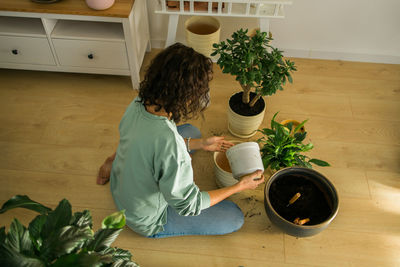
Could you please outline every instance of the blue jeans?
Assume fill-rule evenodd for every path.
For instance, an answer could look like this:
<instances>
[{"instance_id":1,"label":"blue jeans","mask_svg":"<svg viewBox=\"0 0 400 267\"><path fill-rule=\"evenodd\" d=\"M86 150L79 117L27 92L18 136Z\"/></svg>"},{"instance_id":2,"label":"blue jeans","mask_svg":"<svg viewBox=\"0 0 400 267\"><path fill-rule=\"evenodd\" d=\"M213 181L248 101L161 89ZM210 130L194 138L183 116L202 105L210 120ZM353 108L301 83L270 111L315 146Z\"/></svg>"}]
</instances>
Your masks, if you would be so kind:
<instances>
[{"instance_id":1,"label":"blue jeans","mask_svg":"<svg viewBox=\"0 0 400 267\"><path fill-rule=\"evenodd\" d=\"M221 235L234 232L240 229L244 222L244 217L242 212L236 204L228 200L223 200L217 204L201 211L201 213L197 216L180 216L175 210L169 206L167 210L167 222L164 226L164 230L150 237L151 238L162 238L175 236L196 235Z\"/></svg>"},{"instance_id":2,"label":"blue jeans","mask_svg":"<svg viewBox=\"0 0 400 267\"><path fill-rule=\"evenodd\" d=\"M234 232L240 229L244 222L244 215L238 206L230 200L223 200L217 204L201 211L201 213L197 216L180 216L175 210L169 206L167 210L167 222L164 226L164 230L150 237L151 238L162 238L175 236L194 235L221 235ZM190 124L185 124L177 127L179 134L185 138L191 137L192 138L201 138L201 133L197 128Z\"/></svg>"}]
</instances>

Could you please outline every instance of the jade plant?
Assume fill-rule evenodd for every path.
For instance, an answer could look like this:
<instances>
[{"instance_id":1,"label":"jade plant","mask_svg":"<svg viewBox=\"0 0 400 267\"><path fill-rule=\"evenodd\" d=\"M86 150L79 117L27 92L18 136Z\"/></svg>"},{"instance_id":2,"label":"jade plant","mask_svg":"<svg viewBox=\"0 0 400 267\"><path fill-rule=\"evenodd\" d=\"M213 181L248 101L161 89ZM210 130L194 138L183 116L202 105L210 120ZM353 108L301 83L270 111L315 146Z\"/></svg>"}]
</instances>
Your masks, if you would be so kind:
<instances>
[{"instance_id":1,"label":"jade plant","mask_svg":"<svg viewBox=\"0 0 400 267\"><path fill-rule=\"evenodd\" d=\"M102 227L94 233L92 229L92 218L89 210L72 213L71 205L68 200L63 199L54 210L32 200L26 196L18 195L5 202L0 211L2 213L15 208L24 208L40 213L25 227L17 219L13 219L7 234L4 226L0 228L0 266L31 266L35 267L50 266L110 266L114 267L127 266L139 266L131 260L131 253L120 248L110 247L121 231L125 223L125 217L124 210L114 213L102 220Z\"/></svg>"},{"instance_id":2,"label":"jade plant","mask_svg":"<svg viewBox=\"0 0 400 267\"><path fill-rule=\"evenodd\" d=\"M283 91L283 86L288 81L292 84L292 79L291 72L296 71L295 63L283 58L282 51L271 46L270 42L274 39L265 32L260 32L258 29L255 34L251 36L247 36L248 30L240 29L232 34L232 38L222 42L213 44L214 50L211 56L220 55L217 63L221 68L223 73L229 73L236 76L236 80L240 83L243 91L242 98L243 103L253 107L260 97L267 96L275 94L278 89ZM250 100L250 92L257 94Z\"/></svg>"},{"instance_id":3,"label":"jade plant","mask_svg":"<svg viewBox=\"0 0 400 267\"><path fill-rule=\"evenodd\" d=\"M269 168L276 171L284 167L299 166L310 168L312 168L312 164L320 166L330 166L330 164L320 159L310 158L302 153L313 149L313 143L303 144L303 140L306 138L307 132L301 132L300 130L308 120L305 120L294 128L292 123L288 123L287 125L283 125L275 121L276 113L271 120L271 128L265 128L259 131L264 135L256 141L261 144L261 155L265 169Z\"/></svg>"}]
</instances>

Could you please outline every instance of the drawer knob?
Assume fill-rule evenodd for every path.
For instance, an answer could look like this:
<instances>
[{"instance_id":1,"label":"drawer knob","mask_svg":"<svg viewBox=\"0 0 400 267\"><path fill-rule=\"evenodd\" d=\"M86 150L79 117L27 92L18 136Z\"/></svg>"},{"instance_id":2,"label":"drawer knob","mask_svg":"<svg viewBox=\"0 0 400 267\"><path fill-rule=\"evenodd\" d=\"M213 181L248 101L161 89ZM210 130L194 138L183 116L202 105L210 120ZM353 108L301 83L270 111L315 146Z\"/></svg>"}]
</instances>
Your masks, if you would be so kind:
<instances>
[{"instance_id":1,"label":"drawer knob","mask_svg":"<svg viewBox=\"0 0 400 267\"><path fill-rule=\"evenodd\" d=\"M88 57L89 59L93 59L94 57L94 55L93 54L89 54Z\"/></svg>"},{"instance_id":2,"label":"drawer knob","mask_svg":"<svg viewBox=\"0 0 400 267\"><path fill-rule=\"evenodd\" d=\"M13 49L12 52L12 54L17 55L18 54L18 50L17 49Z\"/></svg>"}]
</instances>

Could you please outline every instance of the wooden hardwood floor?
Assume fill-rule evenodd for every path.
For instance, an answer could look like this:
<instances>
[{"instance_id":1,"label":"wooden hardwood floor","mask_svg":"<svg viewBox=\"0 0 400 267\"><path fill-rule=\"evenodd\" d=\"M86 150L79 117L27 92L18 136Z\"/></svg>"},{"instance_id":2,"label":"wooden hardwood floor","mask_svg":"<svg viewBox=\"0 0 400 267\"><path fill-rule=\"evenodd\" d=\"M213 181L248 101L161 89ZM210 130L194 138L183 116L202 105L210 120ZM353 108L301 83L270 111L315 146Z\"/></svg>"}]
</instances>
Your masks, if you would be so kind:
<instances>
[{"instance_id":1,"label":"wooden hardwood floor","mask_svg":"<svg viewBox=\"0 0 400 267\"><path fill-rule=\"evenodd\" d=\"M400 266L400 65L392 65L301 59L294 59L299 69L294 75L294 83L275 95L267 98L267 112L262 126L267 126L273 114L279 110L278 120L290 118L300 120L309 119L306 128L315 147L310 155L329 161L333 167L317 169L323 173L336 185L340 199L340 209L337 217L327 230L313 237L299 239L284 234L268 220L263 207L263 187L231 197L245 212L251 210L257 215L246 217L244 226L240 231L226 236L194 237L180 237L157 240L143 238L127 228L113 245L131 250L135 260L142 266L355 266ZM114 152L118 143L118 123L127 106L136 94L131 88L129 77L10 70L0 69L0 203L17 194L27 194L33 199L53 207L63 198L70 200L74 210L90 209L94 219L94 228L98 229L101 219L115 210L108 186L95 185L96 172L106 157ZM218 134L234 140L227 130L226 108L229 97L240 88L232 76L222 74L215 65L211 91L212 104L202 118L192 121L207 136ZM192 158L196 182L204 190L216 188L212 165L212 153L199 152ZM35 214L25 210L16 210L0 215L0 226L9 224L15 216L26 225ZM146 55L145 66L154 53Z\"/></svg>"}]
</instances>

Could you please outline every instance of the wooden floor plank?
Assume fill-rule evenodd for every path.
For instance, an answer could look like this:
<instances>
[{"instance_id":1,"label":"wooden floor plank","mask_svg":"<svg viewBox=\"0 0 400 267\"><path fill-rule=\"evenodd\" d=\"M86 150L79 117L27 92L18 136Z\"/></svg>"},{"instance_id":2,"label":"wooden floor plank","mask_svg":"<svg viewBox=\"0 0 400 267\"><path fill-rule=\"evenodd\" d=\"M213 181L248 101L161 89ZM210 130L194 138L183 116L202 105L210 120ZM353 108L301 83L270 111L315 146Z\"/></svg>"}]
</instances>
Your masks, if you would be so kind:
<instances>
[{"instance_id":1,"label":"wooden floor plank","mask_svg":"<svg viewBox=\"0 0 400 267\"><path fill-rule=\"evenodd\" d=\"M359 233L326 229L324 232L316 236L308 238L297 238L285 235L285 254L287 263L311 263L317 266L398 266L400 263L400 259L397 254L400 248L400 237L389 234L381 234Z\"/></svg>"},{"instance_id":2,"label":"wooden floor plank","mask_svg":"<svg viewBox=\"0 0 400 267\"><path fill-rule=\"evenodd\" d=\"M107 155L112 153L101 151L100 149L73 147L57 145L35 144L0 142L0 149L2 152L0 156L0 169L35 171L54 173L64 173L70 175L78 174L79 175L96 175L98 168L104 160Z\"/></svg>"},{"instance_id":3,"label":"wooden floor plank","mask_svg":"<svg viewBox=\"0 0 400 267\"><path fill-rule=\"evenodd\" d=\"M389 201L389 206L391 206L395 203L400 203L400 173L372 171L367 171L366 174L371 191L371 195L373 199L378 201L383 200L393 201L394 203L392 205Z\"/></svg>"}]
</instances>

